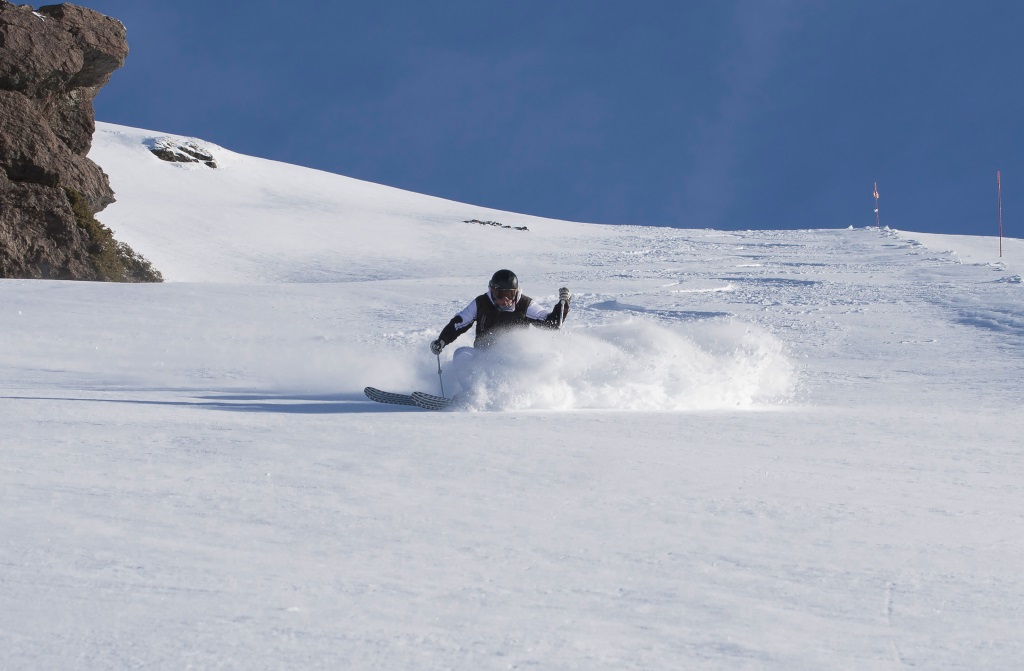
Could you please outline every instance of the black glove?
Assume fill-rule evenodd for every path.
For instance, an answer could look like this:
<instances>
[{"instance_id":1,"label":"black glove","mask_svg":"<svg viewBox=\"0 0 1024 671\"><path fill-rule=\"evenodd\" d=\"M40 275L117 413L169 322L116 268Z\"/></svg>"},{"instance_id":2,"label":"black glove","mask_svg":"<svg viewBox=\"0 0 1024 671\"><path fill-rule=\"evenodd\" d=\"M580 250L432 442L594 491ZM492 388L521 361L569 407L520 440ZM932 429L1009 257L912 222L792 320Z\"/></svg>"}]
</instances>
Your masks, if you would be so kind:
<instances>
[{"instance_id":1,"label":"black glove","mask_svg":"<svg viewBox=\"0 0 1024 671\"><path fill-rule=\"evenodd\" d=\"M430 349L433 354L439 355L446 345L444 341L439 338L430 343Z\"/></svg>"}]
</instances>

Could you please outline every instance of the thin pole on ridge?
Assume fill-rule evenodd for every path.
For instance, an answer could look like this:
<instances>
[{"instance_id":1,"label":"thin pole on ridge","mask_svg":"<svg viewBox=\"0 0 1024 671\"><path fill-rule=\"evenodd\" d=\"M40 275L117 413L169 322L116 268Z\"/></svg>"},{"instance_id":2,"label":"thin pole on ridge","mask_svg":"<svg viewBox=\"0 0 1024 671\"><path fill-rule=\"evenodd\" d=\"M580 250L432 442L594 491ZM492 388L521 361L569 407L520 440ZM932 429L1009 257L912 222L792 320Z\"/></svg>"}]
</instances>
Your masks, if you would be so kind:
<instances>
[{"instance_id":1,"label":"thin pole on ridge","mask_svg":"<svg viewBox=\"0 0 1024 671\"><path fill-rule=\"evenodd\" d=\"M875 201L875 207L874 211L876 219L876 227L880 228L879 213L879 196L877 184L877 180L874 183L874 191L873 193Z\"/></svg>"},{"instance_id":2,"label":"thin pole on ridge","mask_svg":"<svg viewBox=\"0 0 1024 671\"><path fill-rule=\"evenodd\" d=\"M999 257L1002 258L1003 254L1003 246L1002 239L1003 235L1002 218L1001 195L1001 177L999 169L997 171L997 205L998 215L999 237Z\"/></svg>"}]
</instances>

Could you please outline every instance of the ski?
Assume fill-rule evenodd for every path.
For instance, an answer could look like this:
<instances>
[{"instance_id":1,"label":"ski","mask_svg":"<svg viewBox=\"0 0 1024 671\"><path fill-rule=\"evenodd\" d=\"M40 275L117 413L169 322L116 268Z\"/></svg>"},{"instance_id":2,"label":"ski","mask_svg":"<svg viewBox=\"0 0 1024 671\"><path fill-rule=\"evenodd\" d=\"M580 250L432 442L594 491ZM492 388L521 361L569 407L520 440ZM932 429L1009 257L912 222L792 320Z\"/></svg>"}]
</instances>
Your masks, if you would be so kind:
<instances>
[{"instance_id":1,"label":"ski","mask_svg":"<svg viewBox=\"0 0 1024 671\"><path fill-rule=\"evenodd\" d=\"M422 392L413 392L411 395L412 402L419 407L430 410L441 410L447 408L451 403L453 399L445 397L429 394Z\"/></svg>"},{"instance_id":2,"label":"ski","mask_svg":"<svg viewBox=\"0 0 1024 671\"><path fill-rule=\"evenodd\" d=\"M373 387L365 387L364 394L372 400L381 403L414 406L417 405L411 395L405 394L382 391Z\"/></svg>"}]
</instances>

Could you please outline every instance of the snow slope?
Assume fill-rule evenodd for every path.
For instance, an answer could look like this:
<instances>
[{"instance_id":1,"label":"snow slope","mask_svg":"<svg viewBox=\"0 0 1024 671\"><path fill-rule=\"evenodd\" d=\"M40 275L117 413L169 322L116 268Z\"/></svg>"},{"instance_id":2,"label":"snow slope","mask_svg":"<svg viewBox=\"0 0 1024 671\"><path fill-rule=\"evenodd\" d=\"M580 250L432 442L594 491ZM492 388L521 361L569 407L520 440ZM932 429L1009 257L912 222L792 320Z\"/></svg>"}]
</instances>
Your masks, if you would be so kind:
<instances>
[{"instance_id":1,"label":"snow slope","mask_svg":"<svg viewBox=\"0 0 1024 671\"><path fill-rule=\"evenodd\" d=\"M589 225L540 219L445 201L208 147L221 167L170 165L146 151L163 134L99 124L92 156L109 173L119 201L99 217L165 274L162 286L0 280L5 343L0 362L0 669L224 668L699 669L1014 669L1023 655L1024 476L1022 240L982 238L958 238L873 229L729 232ZM517 270L528 293L549 306L563 284L577 294L564 332L528 334L488 362L460 412L434 413L370 403L361 387L438 390L437 362L426 345L500 266ZM527 227L528 232L464 222L473 219ZM442 355L446 389L454 388L448 350Z\"/></svg>"}]
</instances>

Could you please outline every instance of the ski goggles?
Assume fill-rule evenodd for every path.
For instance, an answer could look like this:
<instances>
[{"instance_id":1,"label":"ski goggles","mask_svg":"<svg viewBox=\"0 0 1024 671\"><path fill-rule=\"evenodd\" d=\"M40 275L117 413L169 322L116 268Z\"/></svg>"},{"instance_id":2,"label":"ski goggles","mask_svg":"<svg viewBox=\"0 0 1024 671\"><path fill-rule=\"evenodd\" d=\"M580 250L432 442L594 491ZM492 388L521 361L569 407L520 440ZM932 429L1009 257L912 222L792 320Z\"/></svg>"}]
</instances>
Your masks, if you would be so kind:
<instances>
[{"instance_id":1,"label":"ski goggles","mask_svg":"<svg viewBox=\"0 0 1024 671\"><path fill-rule=\"evenodd\" d=\"M517 289L504 290L496 289L492 289L491 292L492 298L497 302L507 302L516 300L518 293Z\"/></svg>"}]
</instances>

